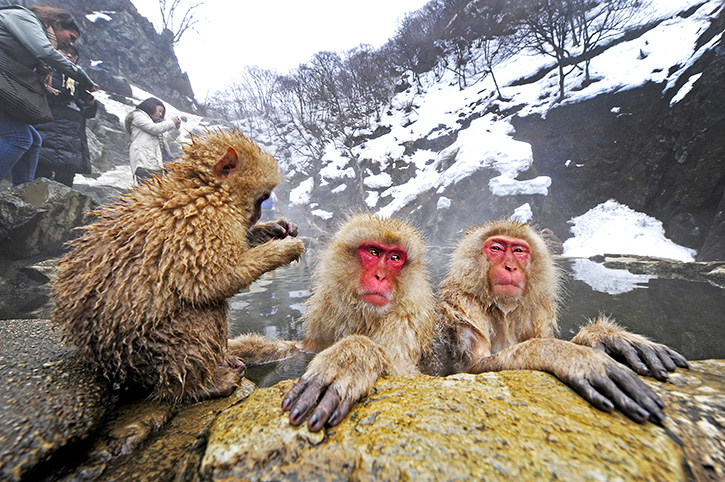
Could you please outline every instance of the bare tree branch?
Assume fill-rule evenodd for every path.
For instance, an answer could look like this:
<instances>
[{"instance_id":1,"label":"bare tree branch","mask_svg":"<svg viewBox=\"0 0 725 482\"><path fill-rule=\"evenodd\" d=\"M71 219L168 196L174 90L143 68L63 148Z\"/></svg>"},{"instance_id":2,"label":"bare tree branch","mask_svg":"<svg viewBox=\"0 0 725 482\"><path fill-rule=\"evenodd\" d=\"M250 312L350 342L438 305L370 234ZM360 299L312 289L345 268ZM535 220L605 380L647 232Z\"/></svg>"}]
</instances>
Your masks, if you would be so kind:
<instances>
[{"instance_id":1,"label":"bare tree branch","mask_svg":"<svg viewBox=\"0 0 725 482\"><path fill-rule=\"evenodd\" d=\"M177 44L188 30L195 30L195 26L199 24L199 19L197 18L198 8L204 5L206 1L199 1L195 3L187 5L186 7L182 6L181 0L171 0L171 2L164 0L159 0L159 8L161 16L162 31L169 30L173 35L173 44ZM176 26L175 21L179 16L181 13L181 19Z\"/></svg>"}]
</instances>

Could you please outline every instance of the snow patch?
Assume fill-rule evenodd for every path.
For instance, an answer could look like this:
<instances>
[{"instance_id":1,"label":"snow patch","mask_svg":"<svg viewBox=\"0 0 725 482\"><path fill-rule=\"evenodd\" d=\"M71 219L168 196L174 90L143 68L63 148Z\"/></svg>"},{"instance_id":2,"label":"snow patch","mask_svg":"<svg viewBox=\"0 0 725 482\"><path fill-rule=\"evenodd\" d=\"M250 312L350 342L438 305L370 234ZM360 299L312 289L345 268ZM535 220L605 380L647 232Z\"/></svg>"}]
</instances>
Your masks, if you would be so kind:
<instances>
[{"instance_id":1,"label":"snow patch","mask_svg":"<svg viewBox=\"0 0 725 482\"><path fill-rule=\"evenodd\" d=\"M514 212L510 218L515 221L521 222L522 223L526 223L530 221L533 217L533 213L531 207L529 203L525 203L514 210Z\"/></svg>"},{"instance_id":2,"label":"snow patch","mask_svg":"<svg viewBox=\"0 0 725 482\"><path fill-rule=\"evenodd\" d=\"M309 204L311 194L313 190L314 186L314 179L311 177L301 183L295 188L290 191L290 205L304 205Z\"/></svg>"},{"instance_id":3,"label":"snow patch","mask_svg":"<svg viewBox=\"0 0 725 482\"><path fill-rule=\"evenodd\" d=\"M597 206L586 213L569 221L573 225L570 229L574 236L563 243L564 256L586 258L596 255L611 254L623 254L665 258L688 262L695 261L696 251L676 244L666 238L663 226L661 222L645 214L637 212L628 207L613 200L610 200Z\"/></svg>"}]
</instances>

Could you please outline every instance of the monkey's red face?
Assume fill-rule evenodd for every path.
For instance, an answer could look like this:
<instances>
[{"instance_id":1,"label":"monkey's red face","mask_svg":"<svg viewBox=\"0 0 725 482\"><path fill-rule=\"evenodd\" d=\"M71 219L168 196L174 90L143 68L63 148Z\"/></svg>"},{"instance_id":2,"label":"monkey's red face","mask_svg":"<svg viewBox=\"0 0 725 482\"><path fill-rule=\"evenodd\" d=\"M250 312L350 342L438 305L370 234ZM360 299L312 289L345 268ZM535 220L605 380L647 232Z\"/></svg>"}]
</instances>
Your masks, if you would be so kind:
<instances>
[{"instance_id":1,"label":"monkey's red face","mask_svg":"<svg viewBox=\"0 0 725 482\"><path fill-rule=\"evenodd\" d=\"M391 246L371 241L365 241L358 246L358 258L363 271L359 283L359 295L365 302L378 307L384 307L393 300L393 289L395 278L403 269L407 259L407 252L401 246Z\"/></svg>"},{"instance_id":2,"label":"monkey's red face","mask_svg":"<svg viewBox=\"0 0 725 482\"><path fill-rule=\"evenodd\" d=\"M528 243L522 239L505 236L492 236L484 242L483 253L489 261L490 265L488 275L495 294L511 297L517 297L522 294L526 283L526 271L530 258L531 249Z\"/></svg>"}]
</instances>

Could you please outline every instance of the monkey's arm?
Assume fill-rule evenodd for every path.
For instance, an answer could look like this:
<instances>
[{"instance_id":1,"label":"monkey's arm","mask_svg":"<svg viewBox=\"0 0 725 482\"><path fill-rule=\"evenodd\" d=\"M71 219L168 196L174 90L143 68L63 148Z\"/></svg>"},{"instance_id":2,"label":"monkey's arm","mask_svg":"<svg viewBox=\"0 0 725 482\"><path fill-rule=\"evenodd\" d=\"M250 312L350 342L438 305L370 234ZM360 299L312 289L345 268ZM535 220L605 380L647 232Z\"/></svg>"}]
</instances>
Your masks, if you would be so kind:
<instances>
[{"instance_id":1,"label":"monkey's arm","mask_svg":"<svg viewBox=\"0 0 725 482\"><path fill-rule=\"evenodd\" d=\"M648 420L659 423L665 418L662 412L665 403L630 369L598 351L569 342L556 339L535 338L511 346L494 355L478 360L471 369L471 373L518 369L531 369L545 371L553 374L566 383L597 408L609 412L615 407L634 420L641 423Z\"/></svg>"},{"instance_id":2,"label":"monkey's arm","mask_svg":"<svg viewBox=\"0 0 725 482\"><path fill-rule=\"evenodd\" d=\"M256 246L267 242L273 239L282 239L288 236L296 237L298 233L298 226L285 219L278 220L262 223L257 223L250 228L247 234L247 239L250 246Z\"/></svg>"},{"instance_id":3,"label":"monkey's arm","mask_svg":"<svg viewBox=\"0 0 725 482\"><path fill-rule=\"evenodd\" d=\"M344 338L315 356L304 374L283 399L282 409L290 411L290 422L294 425L300 425L312 408L316 406L308 420L308 428L312 431L320 431L325 425L334 426L341 422L354 403L367 394L380 376L397 373L382 347L365 336L354 335Z\"/></svg>"},{"instance_id":4,"label":"monkey's arm","mask_svg":"<svg viewBox=\"0 0 725 482\"><path fill-rule=\"evenodd\" d=\"M571 341L577 344L595 348L617 359L622 359L639 374L650 375L659 380L664 381L668 379L668 372L674 371L676 367L689 368L689 363L682 355L665 345L653 342L643 336L631 333L604 316L600 316L583 327Z\"/></svg>"},{"instance_id":5,"label":"monkey's arm","mask_svg":"<svg viewBox=\"0 0 725 482\"><path fill-rule=\"evenodd\" d=\"M262 274L299 259L304 251L303 241L290 237L280 240L276 239L243 251L236 251L228 250L229 254L208 256L211 261L194 277L179 277L171 280L173 289L186 301L193 304L215 302L232 296L258 279ZM198 266L196 254L193 258L194 263Z\"/></svg>"},{"instance_id":6,"label":"monkey's arm","mask_svg":"<svg viewBox=\"0 0 725 482\"><path fill-rule=\"evenodd\" d=\"M247 365L251 365L265 363L284 359L301 350L298 343L279 339L271 340L260 335L252 334L242 335L228 341L228 354L240 358Z\"/></svg>"}]
</instances>

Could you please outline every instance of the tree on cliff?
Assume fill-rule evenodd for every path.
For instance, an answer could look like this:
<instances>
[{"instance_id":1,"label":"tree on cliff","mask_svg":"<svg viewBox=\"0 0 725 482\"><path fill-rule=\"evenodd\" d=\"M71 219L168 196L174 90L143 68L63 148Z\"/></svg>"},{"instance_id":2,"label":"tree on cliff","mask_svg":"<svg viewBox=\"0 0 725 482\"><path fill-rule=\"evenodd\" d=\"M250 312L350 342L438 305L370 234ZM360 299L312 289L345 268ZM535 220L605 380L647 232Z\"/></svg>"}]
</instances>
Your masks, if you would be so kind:
<instances>
[{"instance_id":1,"label":"tree on cliff","mask_svg":"<svg viewBox=\"0 0 725 482\"><path fill-rule=\"evenodd\" d=\"M641 5L637 0L519 0L518 6L524 29L524 44L538 53L555 58L559 76L559 101L563 100L565 93L565 77L579 68L579 62L583 60L585 64L586 77L585 82L589 82L589 63L594 49L604 40L623 30L635 8Z\"/></svg>"},{"instance_id":2,"label":"tree on cliff","mask_svg":"<svg viewBox=\"0 0 725 482\"><path fill-rule=\"evenodd\" d=\"M191 4L185 3L183 5L181 0L159 0L159 7L161 18L162 31L167 30L171 31L173 35L173 43L177 44L188 30L193 30L199 21L197 17L198 8L204 5L205 1L199 1ZM178 24L174 22L181 17L181 19Z\"/></svg>"}]
</instances>

